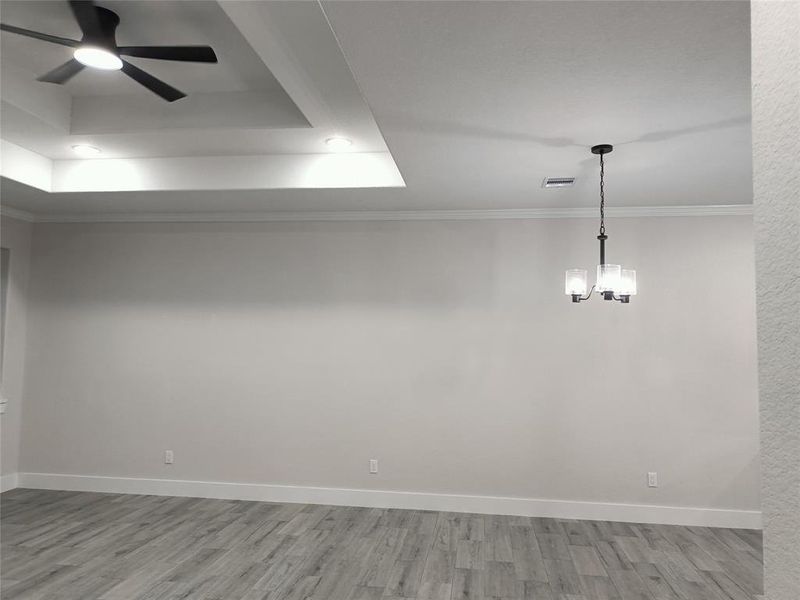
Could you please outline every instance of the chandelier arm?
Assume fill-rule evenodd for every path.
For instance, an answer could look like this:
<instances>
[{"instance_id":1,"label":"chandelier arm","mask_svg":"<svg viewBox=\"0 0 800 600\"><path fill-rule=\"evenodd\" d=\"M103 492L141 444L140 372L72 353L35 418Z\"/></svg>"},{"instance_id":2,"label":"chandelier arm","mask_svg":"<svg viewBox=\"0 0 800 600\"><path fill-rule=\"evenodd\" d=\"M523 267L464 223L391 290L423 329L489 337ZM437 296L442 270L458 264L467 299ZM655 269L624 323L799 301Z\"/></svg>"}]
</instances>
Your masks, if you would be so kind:
<instances>
[{"instance_id":1,"label":"chandelier arm","mask_svg":"<svg viewBox=\"0 0 800 600\"><path fill-rule=\"evenodd\" d=\"M573 302L579 302L588 300L591 298L596 286L594 284L585 297L584 297L577 294L572 294Z\"/></svg>"}]
</instances>

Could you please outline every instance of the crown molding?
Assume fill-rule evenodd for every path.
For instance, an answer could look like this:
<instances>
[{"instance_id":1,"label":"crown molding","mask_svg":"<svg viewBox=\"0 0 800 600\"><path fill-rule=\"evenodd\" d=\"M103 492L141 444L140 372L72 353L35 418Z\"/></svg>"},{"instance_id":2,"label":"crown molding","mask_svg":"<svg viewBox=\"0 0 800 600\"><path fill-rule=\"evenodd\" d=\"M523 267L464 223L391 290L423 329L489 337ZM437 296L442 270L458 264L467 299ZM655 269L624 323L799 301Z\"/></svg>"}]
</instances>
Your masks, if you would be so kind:
<instances>
[{"instance_id":1,"label":"crown molding","mask_svg":"<svg viewBox=\"0 0 800 600\"><path fill-rule=\"evenodd\" d=\"M30 212L6 206L0 206L0 216L7 217L22 221L30 222L34 222L37 220L35 215Z\"/></svg>"},{"instance_id":2,"label":"crown molding","mask_svg":"<svg viewBox=\"0 0 800 600\"><path fill-rule=\"evenodd\" d=\"M61 223L188 222L288 222L311 221L331 222L344 221L428 221L451 220L489 220L597 218L597 209L593 207L468 210L306 211L276 212L127 213L34 214L3 206L2 215L39 223ZM621 218L646 217L745 216L753 215L753 205L699 205L691 206L633 207L610 207L605 210L608 216Z\"/></svg>"}]
</instances>

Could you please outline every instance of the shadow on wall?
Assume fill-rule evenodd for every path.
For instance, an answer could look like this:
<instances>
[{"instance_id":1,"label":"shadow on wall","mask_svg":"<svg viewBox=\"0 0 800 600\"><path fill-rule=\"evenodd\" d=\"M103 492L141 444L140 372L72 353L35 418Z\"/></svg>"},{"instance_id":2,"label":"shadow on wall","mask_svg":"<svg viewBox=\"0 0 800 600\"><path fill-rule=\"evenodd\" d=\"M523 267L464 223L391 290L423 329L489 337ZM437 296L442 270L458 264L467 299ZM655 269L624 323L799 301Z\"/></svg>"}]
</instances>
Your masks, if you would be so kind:
<instances>
[{"instance_id":1,"label":"shadow on wall","mask_svg":"<svg viewBox=\"0 0 800 600\"><path fill-rule=\"evenodd\" d=\"M398 114L385 114L380 116L382 125L388 130L408 130L423 134L468 137L499 141L513 141L555 148L574 147L585 149L591 147L598 140L589 140L584 143L565 137L539 137L531 134L442 120L424 119ZM649 132L635 139L615 143L615 145L660 142L682 136L750 124L751 120L749 114L689 127Z\"/></svg>"},{"instance_id":2,"label":"shadow on wall","mask_svg":"<svg viewBox=\"0 0 800 600\"><path fill-rule=\"evenodd\" d=\"M38 250L39 283L48 291L41 296L56 305L83 304L127 305L170 304L199 307L250 305L325 306L346 304L446 308L490 305L496 281L499 258L497 228L467 223L347 223L113 224L48 227L41 235Z\"/></svg>"},{"instance_id":3,"label":"shadow on wall","mask_svg":"<svg viewBox=\"0 0 800 600\"><path fill-rule=\"evenodd\" d=\"M588 261L590 266L596 257L595 222L583 218L557 221L545 220L295 223L94 224L41 226L36 248L38 296L55 306L80 305L175 305L199 307L258 305L305 307L345 305L438 310L464 309L537 311L537 307L563 300L563 269Z\"/></svg>"}]
</instances>

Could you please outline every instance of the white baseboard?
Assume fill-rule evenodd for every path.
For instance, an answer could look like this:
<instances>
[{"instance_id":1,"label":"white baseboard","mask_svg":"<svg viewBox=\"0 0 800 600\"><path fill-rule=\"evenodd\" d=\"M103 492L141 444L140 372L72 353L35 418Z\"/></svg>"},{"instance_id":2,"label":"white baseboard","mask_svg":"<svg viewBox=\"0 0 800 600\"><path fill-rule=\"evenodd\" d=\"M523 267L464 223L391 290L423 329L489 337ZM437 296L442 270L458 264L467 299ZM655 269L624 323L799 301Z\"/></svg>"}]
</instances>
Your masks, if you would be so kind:
<instances>
[{"instance_id":1,"label":"white baseboard","mask_svg":"<svg viewBox=\"0 0 800 600\"><path fill-rule=\"evenodd\" d=\"M8 491L14 489L18 486L18 474L13 473L9 474L0 476L0 493Z\"/></svg>"},{"instance_id":2,"label":"white baseboard","mask_svg":"<svg viewBox=\"0 0 800 600\"><path fill-rule=\"evenodd\" d=\"M24 488L157 495L278 502L411 509L576 519L757 529L761 528L761 513L757 511L591 502L409 492L311 487L280 485L115 477L35 473L19 473L18 486Z\"/></svg>"}]
</instances>

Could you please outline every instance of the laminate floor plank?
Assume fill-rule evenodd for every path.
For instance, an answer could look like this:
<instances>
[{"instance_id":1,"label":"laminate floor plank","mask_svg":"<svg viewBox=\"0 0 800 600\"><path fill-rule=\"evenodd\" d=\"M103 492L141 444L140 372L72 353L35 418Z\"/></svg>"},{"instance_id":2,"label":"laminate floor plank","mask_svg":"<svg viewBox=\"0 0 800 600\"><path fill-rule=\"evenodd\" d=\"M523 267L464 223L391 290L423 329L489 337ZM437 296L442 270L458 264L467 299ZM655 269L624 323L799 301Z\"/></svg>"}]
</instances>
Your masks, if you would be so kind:
<instances>
[{"instance_id":1,"label":"laminate floor plank","mask_svg":"<svg viewBox=\"0 0 800 600\"><path fill-rule=\"evenodd\" d=\"M594 548L583 546L569 546L569 550L572 560L579 575L608 577L602 561Z\"/></svg>"},{"instance_id":2,"label":"laminate floor plank","mask_svg":"<svg viewBox=\"0 0 800 600\"><path fill-rule=\"evenodd\" d=\"M642 581L649 590L652 597L656 600L680 600L680 598L672 587L655 565L648 563L639 563L634 565L634 569Z\"/></svg>"},{"instance_id":3,"label":"laminate floor plank","mask_svg":"<svg viewBox=\"0 0 800 600\"><path fill-rule=\"evenodd\" d=\"M612 580L606 576L602 577L596 576L584 576L580 576L581 587L584 597L588 600L621 600L618 590Z\"/></svg>"},{"instance_id":4,"label":"laminate floor plank","mask_svg":"<svg viewBox=\"0 0 800 600\"><path fill-rule=\"evenodd\" d=\"M523 581L532 581L545 583L549 582L542 554L533 528L523 527L512 527L511 534L512 553L517 579Z\"/></svg>"},{"instance_id":5,"label":"laminate floor plank","mask_svg":"<svg viewBox=\"0 0 800 600\"><path fill-rule=\"evenodd\" d=\"M460 569L456 568L451 593L451 600L484 600L484 586L485 570L476 570Z\"/></svg>"},{"instance_id":6,"label":"laminate floor plank","mask_svg":"<svg viewBox=\"0 0 800 600\"><path fill-rule=\"evenodd\" d=\"M571 560L559 559L549 559L545 558L544 561L548 576L551 588L558 597L568 595L581 595L581 587L580 578L574 564Z\"/></svg>"},{"instance_id":7,"label":"laminate floor plank","mask_svg":"<svg viewBox=\"0 0 800 600\"><path fill-rule=\"evenodd\" d=\"M507 562L513 562L513 553L511 541L511 527L510 523L511 517L491 515L484 516L486 543L486 560L490 561Z\"/></svg>"},{"instance_id":8,"label":"laminate floor plank","mask_svg":"<svg viewBox=\"0 0 800 600\"><path fill-rule=\"evenodd\" d=\"M609 575L617 589L622 600L652 600L654 597L635 570L610 570Z\"/></svg>"},{"instance_id":9,"label":"laminate floor plank","mask_svg":"<svg viewBox=\"0 0 800 600\"><path fill-rule=\"evenodd\" d=\"M758 600L762 592L762 539L759 531L407 510L17 489L0 495L1 591L6 600Z\"/></svg>"},{"instance_id":10,"label":"laminate floor plank","mask_svg":"<svg viewBox=\"0 0 800 600\"><path fill-rule=\"evenodd\" d=\"M568 548L566 535L560 534L539 533L535 534L538 540L542 556L546 559L557 560L571 560L571 556Z\"/></svg>"},{"instance_id":11,"label":"laminate floor plank","mask_svg":"<svg viewBox=\"0 0 800 600\"><path fill-rule=\"evenodd\" d=\"M484 587L484 595L488 598L513 598L517 593L517 586L518 582L513 563L494 561L489 561L486 565L486 571Z\"/></svg>"}]
</instances>

